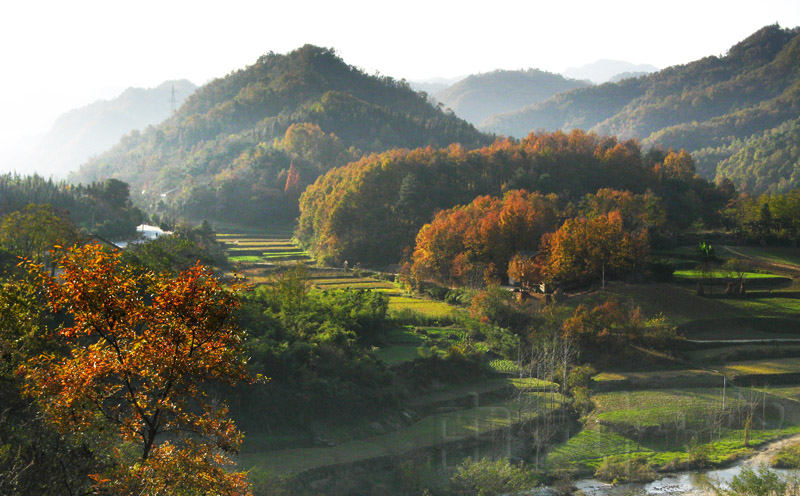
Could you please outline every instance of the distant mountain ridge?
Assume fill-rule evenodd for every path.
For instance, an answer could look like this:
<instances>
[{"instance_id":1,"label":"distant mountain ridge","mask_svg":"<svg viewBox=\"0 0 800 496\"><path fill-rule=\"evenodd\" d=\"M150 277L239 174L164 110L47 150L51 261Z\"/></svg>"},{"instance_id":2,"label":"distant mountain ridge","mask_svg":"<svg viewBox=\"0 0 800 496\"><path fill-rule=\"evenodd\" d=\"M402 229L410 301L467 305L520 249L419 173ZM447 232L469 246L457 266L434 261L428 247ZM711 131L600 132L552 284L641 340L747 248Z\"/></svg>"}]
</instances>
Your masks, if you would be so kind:
<instances>
[{"instance_id":1,"label":"distant mountain ridge","mask_svg":"<svg viewBox=\"0 0 800 496\"><path fill-rule=\"evenodd\" d=\"M635 64L619 60L603 59L578 67L574 67L568 68L563 71L563 75L568 78L591 81L596 84L600 84L611 81L621 74L626 73L635 73L644 74L658 71L658 68L649 64Z\"/></svg>"},{"instance_id":2,"label":"distant mountain ridge","mask_svg":"<svg viewBox=\"0 0 800 496\"><path fill-rule=\"evenodd\" d=\"M699 172L709 178L731 177L739 187L752 192L779 191L800 186L798 174L773 183L767 183L756 178L730 174L723 162L746 146L747 141L798 117L800 108L800 28L785 29L773 24L762 29L732 47L724 57L710 56L684 65L674 66L646 76L566 92L517 112L496 116L485 122L482 128L496 133L521 137L536 129L554 130L585 129L598 133L642 140L642 145L684 148L692 152L696 159Z\"/></svg>"},{"instance_id":3,"label":"distant mountain ridge","mask_svg":"<svg viewBox=\"0 0 800 496\"><path fill-rule=\"evenodd\" d=\"M46 175L53 174L64 177L69 172L75 170L92 156L101 153L117 143L122 136L136 129L141 130L150 125L158 124L170 116L172 92L174 87L176 103L180 104L198 88L187 79L164 82L155 88L129 88L115 98L108 100L99 100L80 108L69 111L59 116L51 129L43 138L35 157L38 170Z\"/></svg>"},{"instance_id":4,"label":"distant mountain ridge","mask_svg":"<svg viewBox=\"0 0 800 496\"><path fill-rule=\"evenodd\" d=\"M568 79L560 75L534 69L526 70L496 70L488 73L471 75L444 90L434 94L435 99L451 109L459 116L472 123L478 125L487 118L498 113L510 112L547 99L558 93L572 89L590 86L588 82Z\"/></svg>"},{"instance_id":5,"label":"distant mountain ridge","mask_svg":"<svg viewBox=\"0 0 800 496\"><path fill-rule=\"evenodd\" d=\"M307 45L284 55L272 53L260 57L254 64L200 87L170 119L158 126L127 135L116 146L92 160L71 177L71 181L86 182L112 177L131 183L135 202L159 213L261 225L292 222L297 214L297 198L304 187L322 173L371 153L393 148L441 147L456 143L468 148L485 145L492 139L466 122L435 107L403 81L368 75L341 60L333 50Z\"/></svg>"}]
</instances>

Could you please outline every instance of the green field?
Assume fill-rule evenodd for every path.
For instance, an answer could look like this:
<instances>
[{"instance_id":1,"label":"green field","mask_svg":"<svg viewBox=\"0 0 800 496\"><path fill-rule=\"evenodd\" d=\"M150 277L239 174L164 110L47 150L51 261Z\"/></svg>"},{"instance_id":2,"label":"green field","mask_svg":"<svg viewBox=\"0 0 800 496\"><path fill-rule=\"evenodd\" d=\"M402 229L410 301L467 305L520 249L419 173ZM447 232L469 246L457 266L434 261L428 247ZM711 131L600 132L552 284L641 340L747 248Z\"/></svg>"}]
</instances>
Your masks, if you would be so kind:
<instances>
[{"instance_id":1,"label":"green field","mask_svg":"<svg viewBox=\"0 0 800 496\"><path fill-rule=\"evenodd\" d=\"M787 415L792 409L791 404L776 409L772 406L783 401L776 395L743 388L730 388L726 389L723 411L723 388L677 388L665 390L624 391L594 394L595 409L588 418L584 429L548 454L547 464L554 468L570 467L576 469L594 471L609 457L615 460L630 460L640 457L656 468L674 466L687 462L718 464L740 457L752 451L752 446L788 435L800 432L800 427L795 426L796 414ZM762 398L770 404L766 423L756 420L747 434L750 446L745 446L745 433L742 427L747 405L759 405ZM760 406L754 411L761 412Z\"/></svg>"},{"instance_id":2,"label":"green field","mask_svg":"<svg viewBox=\"0 0 800 496\"><path fill-rule=\"evenodd\" d=\"M430 318L444 318L453 316L456 309L452 306L440 301L427 300L408 296L390 297L389 307L390 311L399 311L408 310L419 313Z\"/></svg>"}]
</instances>

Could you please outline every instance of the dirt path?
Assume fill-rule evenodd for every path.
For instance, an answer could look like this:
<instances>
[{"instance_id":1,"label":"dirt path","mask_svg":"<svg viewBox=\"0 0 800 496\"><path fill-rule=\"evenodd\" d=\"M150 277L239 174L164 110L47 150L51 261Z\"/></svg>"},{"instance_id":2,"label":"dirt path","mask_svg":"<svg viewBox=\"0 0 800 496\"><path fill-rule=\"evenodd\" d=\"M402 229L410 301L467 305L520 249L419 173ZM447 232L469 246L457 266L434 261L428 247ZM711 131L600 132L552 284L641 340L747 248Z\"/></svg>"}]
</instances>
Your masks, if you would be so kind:
<instances>
[{"instance_id":1,"label":"dirt path","mask_svg":"<svg viewBox=\"0 0 800 496\"><path fill-rule=\"evenodd\" d=\"M790 271L796 274L800 272L800 268L796 265L791 264L787 264L769 261L759 257L751 256L727 246L723 246L724 249L732 253L737 256L756 261L763 264L780 268Z\"/></svg>"},{"instance_id":2,"label":"dirt path","mask_svg":"<svg viewBox=\"0 0 800 496\"><path fill-rule=\"evenodd\" d=\"M775 454L785 447L792 444L800 442L800 434L798 434L769 443L758 450L755 455L743 461L741 465L746 466L754 467L764 464L769 465Z\"/></svg>"}]
</instances>

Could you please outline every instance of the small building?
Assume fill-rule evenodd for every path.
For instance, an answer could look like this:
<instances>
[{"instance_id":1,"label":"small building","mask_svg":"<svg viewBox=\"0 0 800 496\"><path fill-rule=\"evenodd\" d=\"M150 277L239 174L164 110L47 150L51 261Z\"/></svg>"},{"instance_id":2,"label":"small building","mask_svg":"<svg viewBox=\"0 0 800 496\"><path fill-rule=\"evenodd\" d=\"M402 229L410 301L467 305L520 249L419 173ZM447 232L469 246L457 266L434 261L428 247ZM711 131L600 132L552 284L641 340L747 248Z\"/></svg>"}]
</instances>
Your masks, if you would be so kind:
<instances>
[{"instance_id":1,"label":"small building","mask_svg":"<svg viewBox=\"0 0 800 496\"><path fill-rule=\"evenodd\" d=\"M128 244L135 243L142 241L152 241L163 235L168 235L172 234L172 231L163 231L160 227L146 224L141 224L136 228L137 236L134 240L118 241L114 243L115 245L124 249Z\"/></svg>"}]
</instances>

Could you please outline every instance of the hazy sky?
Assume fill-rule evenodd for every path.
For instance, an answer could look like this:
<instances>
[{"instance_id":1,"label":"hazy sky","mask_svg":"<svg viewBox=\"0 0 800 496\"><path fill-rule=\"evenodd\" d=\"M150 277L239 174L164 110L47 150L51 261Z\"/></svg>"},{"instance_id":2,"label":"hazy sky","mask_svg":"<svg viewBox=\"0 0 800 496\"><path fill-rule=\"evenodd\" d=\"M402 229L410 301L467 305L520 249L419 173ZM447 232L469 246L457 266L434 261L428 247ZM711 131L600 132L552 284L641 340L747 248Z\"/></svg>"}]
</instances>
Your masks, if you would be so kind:
<instances>
[{"instance_id":1,"label":"hazy sky","mask_svg":"<svg viewBox=\"0 0 800 496\"><path fill-rule=\"evenodd\" d=\"M152 87L168 79L187 78L198 85L252 63L268 51L283 53L306 43L335 48L345 61L366 70L409 80L436 77L452 77L497 69L537 68L556 72L604 58L651 64L661 68L723 53L733 44L765 25L778 22L782 27L800 26L800 0L585 1L488 1L482 2L419 0L391 1L248 1L158 0L46 1L29 0L4 2L0 24L0 151L25 136L46 132L57 115L101 98L111 98L129 86Z\"/></svg>"}]
</instances>

